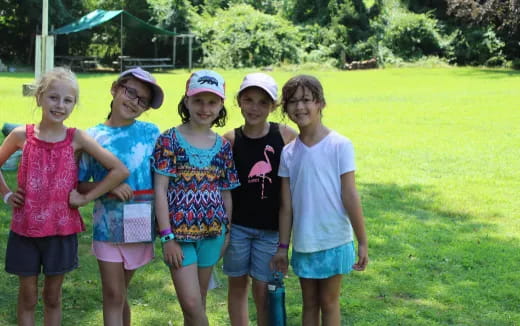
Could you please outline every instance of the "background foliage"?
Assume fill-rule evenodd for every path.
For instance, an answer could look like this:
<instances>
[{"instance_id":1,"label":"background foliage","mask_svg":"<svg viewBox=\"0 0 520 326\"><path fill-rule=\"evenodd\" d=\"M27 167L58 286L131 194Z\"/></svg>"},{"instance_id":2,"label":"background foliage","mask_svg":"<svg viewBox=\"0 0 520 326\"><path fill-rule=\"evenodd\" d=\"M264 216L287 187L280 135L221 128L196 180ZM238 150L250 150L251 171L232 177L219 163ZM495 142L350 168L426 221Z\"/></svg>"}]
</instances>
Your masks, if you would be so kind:
<instances>
[{"instance_id":1,"label":"background foliage","mask_svg":"<svg viewBox=\"0 0 520 326\"><path fill-rule=\"evenodd\" d=\"M136 0L50 0L50 26L60 27L95 9L124 9L143 20L163 28L183 33L192 32L197 36L194 46L195 63L199 65L225 67L256 67L289 63L313 62L341 67L347 62L375 57L383 64L421 60L425 57L437 56L441 61L462 65L517 66L520 49L520 0L323 0ZM23 1L3 0L0 9L0 34L5 35L0 42L0 60L12 65L21 64L30 65L34 59L34 38L41 28L41 0L29 0ZM55 54L60 55L92 55L100 57L106 63L112 62L121 53L120 36L120 23L115 20L88 31L57 37ZM124 24L124 54L142 57L172 56L172 38L153 35ZM177 65L186 65L186 44L178 43Z\"/></svg>"}]
</instances>

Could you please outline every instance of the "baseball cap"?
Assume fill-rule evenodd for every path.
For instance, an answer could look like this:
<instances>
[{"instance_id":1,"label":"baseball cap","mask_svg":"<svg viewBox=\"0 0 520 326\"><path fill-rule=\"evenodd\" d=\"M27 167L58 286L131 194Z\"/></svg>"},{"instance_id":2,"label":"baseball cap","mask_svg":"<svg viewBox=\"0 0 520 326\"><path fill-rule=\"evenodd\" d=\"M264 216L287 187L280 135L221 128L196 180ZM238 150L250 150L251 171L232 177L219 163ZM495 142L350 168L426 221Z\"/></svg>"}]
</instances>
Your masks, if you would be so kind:
<instances>
[{"instance_id":1,"label":"baseball cap","mask_svg":"<svg viewBox=\"0 0 520 326\"><path fill-rule=\"evenodd\" d=\"M243 80L240 86L239 93L245 89L249 87L258 87L262 89L267 92L269 96L274 100L272 101L277 101L277 94L278 88L275 80L270 76L264 73L251 73L246 75Z\"/></svg>"},{"instance_id":2,"label":"baseball cap","mask_svg":"<svg viewBox=\"0 0 520 326\"><path fill-rule=\"evenodd\" d=\"M119 78L129 75L131 75L137 79L150 85L153 91L152 98L150 104L151 107L155 109L159 108L162 104L164 99L164 94L162 89L157 83L155 78L148 72L139 67L135 67L137 68L132 68L125 71L120 74Z\"/></svg>"},{"instance_id":3,"label":"baseball cap","mask_svg":"<svg viewBox=\"0 0 520 326\"><path fill-rule=\"evenodd\" d=\"M202 92L210 92L217 95L223 99L225 99L225 82L222 76L216 72L211 70L201 70L193 73L188 80L186 84L186 96L192 96L198 94Z\"/></svg>"}]
</instances>

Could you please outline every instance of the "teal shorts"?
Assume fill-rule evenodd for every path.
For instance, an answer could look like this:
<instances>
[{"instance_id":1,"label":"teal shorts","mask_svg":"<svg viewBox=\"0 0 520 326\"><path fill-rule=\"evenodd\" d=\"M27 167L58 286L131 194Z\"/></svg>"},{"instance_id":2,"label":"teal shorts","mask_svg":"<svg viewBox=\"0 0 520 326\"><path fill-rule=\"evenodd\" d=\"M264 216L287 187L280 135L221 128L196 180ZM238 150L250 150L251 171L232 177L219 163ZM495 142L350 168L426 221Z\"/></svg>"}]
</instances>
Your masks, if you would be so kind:
<instances>
[{"instance_id":1,"label":"teal shorts","mask_svg":"<svg viewBox=\"0 0 520 326\"><path fill-rule=\"evenodd\" d=\"M182 264L183 267L196 263L198 267L204 268L214 266L218 262L225 239L225 226L223 226L222 234L218 237L199 240L191 242L178 242L182 249L184 257Z\"/></svg>"},{"instance_id":2,"label":"teal shorts","mask_svg":"<svg viewBox=\"0 0 520 326\"><path fill-rule=\"evenodd\" d=\"M334 248L316 252L308 253L304 253L293 251L291 258L291 265L295 274L300 278L319 279L325 279L337 275L350 273L355 262L356 257L353 243L352 241Z\"/></svg>"}]
</instances>

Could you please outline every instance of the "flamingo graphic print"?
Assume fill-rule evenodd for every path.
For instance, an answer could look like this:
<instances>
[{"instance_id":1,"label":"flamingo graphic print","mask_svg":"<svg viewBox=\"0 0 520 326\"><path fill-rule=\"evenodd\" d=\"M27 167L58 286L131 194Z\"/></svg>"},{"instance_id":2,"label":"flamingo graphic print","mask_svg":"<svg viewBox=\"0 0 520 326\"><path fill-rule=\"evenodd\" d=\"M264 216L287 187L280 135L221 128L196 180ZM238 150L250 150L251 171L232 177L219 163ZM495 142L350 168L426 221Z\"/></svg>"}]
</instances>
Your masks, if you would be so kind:
<instances>
[{"instance_id":1,"label":"flamingo graphic print","mask_svg":"<svg viewBox=\"0 0 520 326\"><path fill-rule=\"evenodd\" d=\"M271 172L272 168L267 152L275 153L274 149L270 145L266 145L263 152L266 160L264 161L261 160L255 163L249 172L248 179L255 177L261 178L261 199L265 199L267 198L264 194L264 185L266 178L272 184L272 179L266 175Z\"/></svg>"}]
</instances>

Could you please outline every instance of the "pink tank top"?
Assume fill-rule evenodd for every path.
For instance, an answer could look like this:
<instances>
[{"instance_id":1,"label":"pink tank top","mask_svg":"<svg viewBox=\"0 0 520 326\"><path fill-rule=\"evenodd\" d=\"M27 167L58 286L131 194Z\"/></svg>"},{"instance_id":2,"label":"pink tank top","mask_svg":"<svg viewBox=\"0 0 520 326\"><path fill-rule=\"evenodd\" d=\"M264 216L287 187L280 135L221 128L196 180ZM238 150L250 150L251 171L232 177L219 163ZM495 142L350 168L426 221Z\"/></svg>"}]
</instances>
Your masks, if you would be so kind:
<instances>
[{"instance_id":1,"label":"pink tank top","mask_svg":"<svg viewBox=\"0 0 520 326\"><path fill-rule=\"evenodd\" d=\"M37 139L34 135L34 125L26 125L26 140L18 173L18 187L25 190L25 201L22 207L13 209L13 217L10 230L20 235L30 237L62 236L77 233L85 230L84 224L78 209L69 207L69 194L77 185L78 168L72 143L76 128L67 128L66 137L62 142L50 143Z\"/></svg>"}]
</instances>

